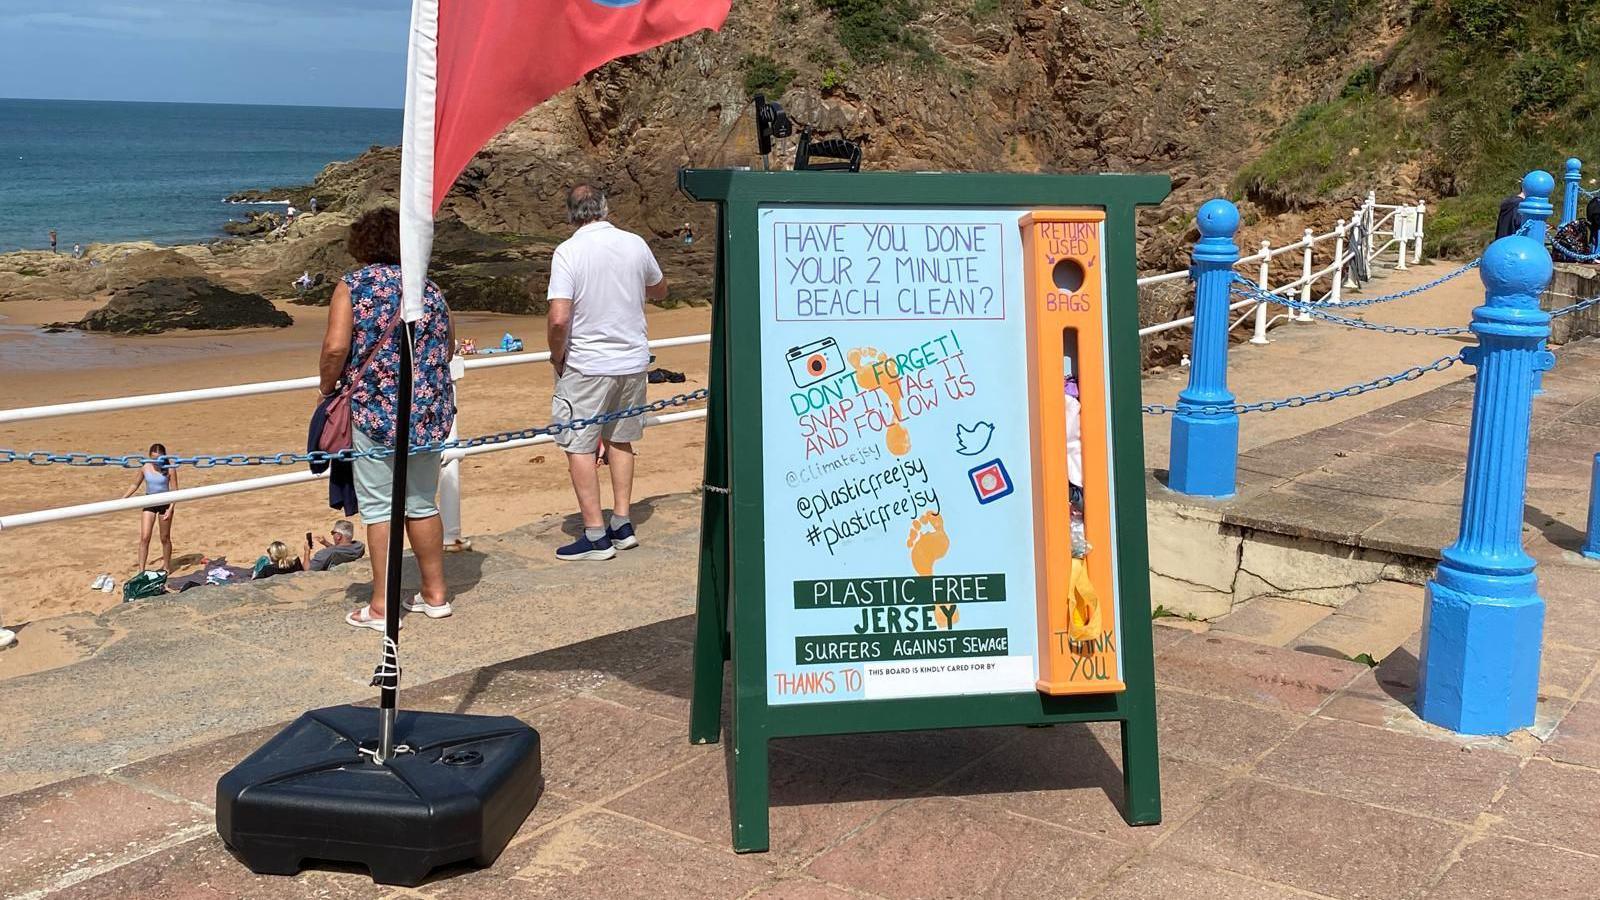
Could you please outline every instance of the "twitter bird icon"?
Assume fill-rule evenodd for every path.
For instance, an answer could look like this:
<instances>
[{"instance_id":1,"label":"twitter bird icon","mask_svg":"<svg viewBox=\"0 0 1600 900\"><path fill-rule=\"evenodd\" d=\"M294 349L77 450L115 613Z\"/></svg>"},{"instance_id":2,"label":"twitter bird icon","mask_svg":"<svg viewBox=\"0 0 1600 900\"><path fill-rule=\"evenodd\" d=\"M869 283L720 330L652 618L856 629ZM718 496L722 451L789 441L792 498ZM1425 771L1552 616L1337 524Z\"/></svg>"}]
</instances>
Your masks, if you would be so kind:
<instances>
[{"instance_id":1,"label":"twitter bird icon","mask_svg":"<svg viewBox=\"0 0 1600 900\"><path fill-rule=\"evenodd\" d=\"M988 422L980 421L969 428L957 423L956 436L958 445L957 450L960 455L976 456L985 452L993 437L994 425Z\"/></svg>"}]
</instances>

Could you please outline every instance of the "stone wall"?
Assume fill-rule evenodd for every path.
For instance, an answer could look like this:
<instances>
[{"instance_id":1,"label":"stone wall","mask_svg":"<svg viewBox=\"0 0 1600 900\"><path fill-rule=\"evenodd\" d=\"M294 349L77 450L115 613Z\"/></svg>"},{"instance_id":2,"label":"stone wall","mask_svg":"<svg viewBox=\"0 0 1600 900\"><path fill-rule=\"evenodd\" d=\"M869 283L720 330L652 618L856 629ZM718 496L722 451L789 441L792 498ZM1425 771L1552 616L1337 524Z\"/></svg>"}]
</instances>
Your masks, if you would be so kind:
<instances>
[{"instance_id":1,"label":"stone wall","mask_svg":"<svg viewBox=\"0 0 1600 900\"><path fill-rule=\"evenodd\" d=\"M1363 586L1384 580L1421 584L1432 570L1433 562L1371 549L1247 528L1224 522L1219 506L1153 497L1148 502L1152 607L1163 607L1172 614L1210 621L1225 615L1239 604L1260 596L1284 597L1336 609L1357 595Z\"/></svg>"},{"instance_id":2,"label":"stone wall","mask_svg":"<svg viewBox=\"0 0 1600 900\"><path fill-rule=\"evenodd\" d=\"M1541 307L1547 311L1570 305L1600 294L1600 266L1557 262L1551 286L1541 298ZM1589 336L1600 335L1600 304L1583 311L1552 320L1551 344L1563 344Z\"/></svg>"}]
</instances>

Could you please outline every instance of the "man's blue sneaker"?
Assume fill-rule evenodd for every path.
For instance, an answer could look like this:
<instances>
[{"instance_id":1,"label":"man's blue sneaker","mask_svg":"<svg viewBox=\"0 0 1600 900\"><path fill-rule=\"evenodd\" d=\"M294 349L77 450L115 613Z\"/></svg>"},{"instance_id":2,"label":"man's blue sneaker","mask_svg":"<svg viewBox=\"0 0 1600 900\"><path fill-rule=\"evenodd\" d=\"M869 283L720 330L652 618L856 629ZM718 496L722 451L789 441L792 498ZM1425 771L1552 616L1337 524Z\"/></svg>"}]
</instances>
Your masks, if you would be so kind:
<instances>
[{"instance_id":1,"label":"man's blue sneaker","mask_svg":"<svg viewBox=\"0 0 1600 900\"><path fill-rule=\"evenodd\" d=\"M556 551L557 558L566 561L591 560L605 560L613 558L617 551L608 537L603 537L598 540L592 541L585 536L580 536L576 541L560 548Z\"/></svg>"},{"instance_id":2,"label":"man's blue sneaker","mask_svg":"<svg viewBox=\"0 0 1600 900\"><path fill-rule=\"evenodd\" d=\"M616 529L608 529L608 541L618 549L623 550L635 548L640 544L636 536L633 524L629 522Z\"/></svg>"}]
</instances>

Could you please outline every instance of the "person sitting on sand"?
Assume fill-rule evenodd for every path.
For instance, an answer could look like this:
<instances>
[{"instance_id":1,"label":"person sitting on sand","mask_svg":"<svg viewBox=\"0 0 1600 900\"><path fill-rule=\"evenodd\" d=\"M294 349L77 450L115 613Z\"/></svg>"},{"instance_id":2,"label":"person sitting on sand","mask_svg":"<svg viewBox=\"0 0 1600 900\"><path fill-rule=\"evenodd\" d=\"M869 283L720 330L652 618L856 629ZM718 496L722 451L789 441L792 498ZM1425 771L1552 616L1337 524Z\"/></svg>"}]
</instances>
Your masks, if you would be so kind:
<instances>
[{"instance_id":1,"label":"person sitting on sand","mask_svg":"<svg viewBox=\"0 0 1600 900\"><path fill-rule=\"evenodd\" d=\"M304 560L300 557L295 556L283 542L273 541L267 548L266 554L257 564L252 576L252 580L262 580L279 575L295 573L304 571ZM310 552L309 534L305 552Z\"/></svg>"},{"instance_id":2,"label":"person sitting on sand","mask_svg":"<svg viewBox=\"0 0 1600 900\"><path fill-rule=\"evenodd\" d=\"M163 557L160 571L170 572L173 553L171 534L175 504L167 503L145 507L142 513L140 544L136 572L146 571L152 534L159 520ZM177 467L167 462L168 452L163 443L150 444L147 456L154 461L145 463L124 498L132 497L143 486L148 496L177 490Z\"/></svg>"},{"instance_id":3,"label":"person sitting on sand","mask_svg":"<svg viewBox=\"0 0 1600 900\"><path fill-rule=\"evenodd\" d=\"M318 572L328 570L342 564L359 560L366 554L365 544L354 539L355 527L349 520L339 520L333 525L328 537L317 537L316 541L322 547L313 553L313 547L309 539L302 552L300 562L304 571Z\"/></svg>"}]
</instances>

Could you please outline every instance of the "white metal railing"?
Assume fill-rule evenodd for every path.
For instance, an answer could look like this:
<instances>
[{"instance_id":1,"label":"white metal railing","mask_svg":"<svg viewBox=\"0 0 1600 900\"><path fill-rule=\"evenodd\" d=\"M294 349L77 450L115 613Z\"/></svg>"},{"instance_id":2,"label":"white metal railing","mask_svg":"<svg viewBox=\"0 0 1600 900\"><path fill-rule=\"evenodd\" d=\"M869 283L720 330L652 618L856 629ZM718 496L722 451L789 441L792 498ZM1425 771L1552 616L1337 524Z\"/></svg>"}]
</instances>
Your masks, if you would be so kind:
<instances>
[{"instance_id":1,"label":"white metal railing","mask_svg":"<svg viewBox=\"0 0 1600 900\"><path fill-rule=\"evenodd\" d=\"M197 401L234 398L318 388L320 381L316 375L304 378L237 385L21 408L0 411L0 424L64 416L178 404ZM470 370L544 362L550 359L549 351L539 351L498 355L464 361L466 368ZM650 341L650 348L657 349L710 343L709 333Z\"/></svg>"},{"instance_id":2,"label":"white metal railing","mask_svg":"<svg viewBox=\"0 0 1600 900\"><path fill-rule=\"evenodd\" d=\"M63 416L161 406L206 400L227 399L318 388L320 379L313 377L32 407L0 411L0 423L27 421ZM84 518L142 508L150 504L149 496L141 496L0 516L0 532L21 527ZM303 470L167 492L161 496L164 503L205 499L311 482L327 477ZM492 356L464 361L465 367L470 370L545 362L551 358L548 350ZM553 441L548 435L538 437L445 452L446 461ZM651 349L707 344L711 340L708 333L650 341ZM704 418L704 409L645 418L647 427Z\"/></svg>"},{"instance_id":3,"label":"white metal railing","mask_svg":"<svg viewBox=\"0 0 1600 900\"><path fill-rule=\"evenodd\" d=\"M1368 264L1392 247L1397 248L1396 267L1404 270L1409 262L1421 262L1425 204L1377 204L1374 192L1369 192L1365 201L1347 219L1341 218L1333 229L1320 235L1307 228L1300 240L1275 248L1264 239L1258 252L1238 259L1236 267L1257 265L1256 280L1261 288L1278 294L1298 290L1300 303L1341 304L1347 278L1347 268L1359 252ZM1269 304L1246 299L1229 306L1231 312L1253 305L1255 309L1231 323L1230 330L1254 317L1253 343L1265 345L1269 326L1280 319L1308 321L1313 317L1306 311L1269 316ZM1279 287L1270 286L1272 259L1299 251L1299 277ZM1141 338L1194 324L1194 316L1189 316L1140 328ZM1187 269L1141 277L1137 282L1140 288L1189 278ZM1328 266L1314 270L1318 246L1333 241ZM1328 279L1328 289L1318 294L1314 286L1323 279ZM1355 237L1358 233L1364 236L1358 247ZM1388 232L1382 236L1378 232L1387 226ZM1380 236L1388 239L1377 243Z\"/></svg>"},{"instance_id":4,"label":"white metal railing","mask_svg":"<svg viewBox=\"0 0 1600 900\"><path fill-rule=\"evenodd\" d=\"M1348 266L1360 252L1368 262L1392 246L1399 246L1398 265L1403 269L1408 243L1412 244L1413 261L1421 261L1423 205L1379 205L1370 191L1365 202L1331 231L1318 235L1308 228L1300 240L1275 249L1265 240L1259 252L1241 258L1236 265L1257 265L1259 286L1278 294L1299 290L1301 302L1312 302L1316 282L1331 277L1330 288L1317 298L1318 302L1339 304ZM319 378L312 377L0 410L0 423L23 422L65 416L116 411L305 390L319 387ZM0 516L0 531L142 508L150 503L148 497L141 496ZM163 495L163 502L185 502L311 482L327 476L298 471L178 490ZM464 361L467 371L549 361L548 350L492 356ZM1252 306L1256 308L1232 324L1232 328L1255 316L1255 343L1266 343L1266 329L1277 318L1267 318L1267 304L1248 299L1230 305L1231 312ZM1276 288L1270 286L1271 260L1300 250L1300 277ZM446 460L549 442L550 436L446 452ZM708 333L650 341L651 349L707 344L711 339ZM704 418L704 409L646 418L646 426L662 425ZM1194 324L1193 315L1139 329L1141 338ZM1141 277L1137 282L1140 287L1188 279L1187 269ZM1331 240L1335 242L1329 266L1313 271L1316 246ZM1386 242L1375 246L1376 229L1393 222ZM1364 245L1358 247L1354 239L1357 222L1366 225ZM1378 219L1378 209L1390 211Z\"/></svg>"},{"instance_id":5,"label":"white metal railing","mask_svg":"<svg viewBox=\"0 0 1600 900\"><path fill-rule=\"evenodd\" d=\"M89 503L11 515L0 516L0 532L30 526L83 518L143 508L151 504L150 495L140 495L127 498ZM161 494L160 499L163 504L198 500L319 481L328 478L328 470L318 475L303 469L298 471L178 490ZM542 435L537 437L450 451L445 454L448 460L554 442L554 436ZM685 412L646 417L644 424L649 427L699 419L706 417L706 410L698 409Z\"/></svg>"}]
</instances>

